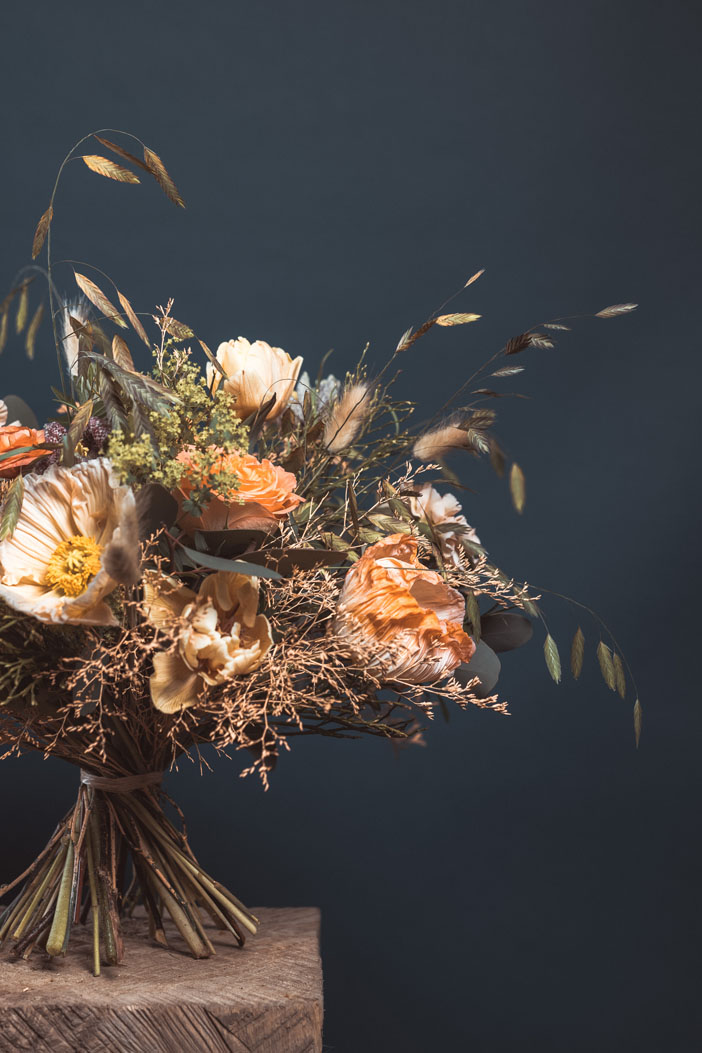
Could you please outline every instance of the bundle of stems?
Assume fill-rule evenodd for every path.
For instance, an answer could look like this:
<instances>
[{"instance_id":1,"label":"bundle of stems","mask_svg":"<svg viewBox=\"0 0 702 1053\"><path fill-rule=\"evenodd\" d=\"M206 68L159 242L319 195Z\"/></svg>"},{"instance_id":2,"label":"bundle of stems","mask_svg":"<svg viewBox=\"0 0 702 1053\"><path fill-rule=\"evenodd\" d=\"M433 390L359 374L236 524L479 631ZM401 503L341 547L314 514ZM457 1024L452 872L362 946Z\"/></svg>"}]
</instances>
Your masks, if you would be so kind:
<instances>
[{"instance_id":1,"label":"bundle of stems","mask_svg":"<svg viewBox=\"0 0 702 1053\"><path fill-rule=\"evenodd\" d=\"M101 961L113 966L123 961L124 951L120 917L131 914L140 900L146 911L151 939L162 946L168 946L163 919L167 911L194 958L207 958L216 952L201 921L203 910L220 930L229 931L242 946L247 933L255 934L258 920L232 893L202 870L189 846L185 830L179 830L169 819L160 803L164 795L154 784L153 772L135 776L131 782L148 783L129 790L129 779L92 778L85 772L76 802L32 865L9 885L0 888L0 896L22 886L0 917L0 946L12 943L14 952L26 960L36 947L52 956L65 955L74 925L85 924L92 913L94 975L100 975ZM111 789L99 789L90 783L113 784Z\"/></svg>"}]
</instances>

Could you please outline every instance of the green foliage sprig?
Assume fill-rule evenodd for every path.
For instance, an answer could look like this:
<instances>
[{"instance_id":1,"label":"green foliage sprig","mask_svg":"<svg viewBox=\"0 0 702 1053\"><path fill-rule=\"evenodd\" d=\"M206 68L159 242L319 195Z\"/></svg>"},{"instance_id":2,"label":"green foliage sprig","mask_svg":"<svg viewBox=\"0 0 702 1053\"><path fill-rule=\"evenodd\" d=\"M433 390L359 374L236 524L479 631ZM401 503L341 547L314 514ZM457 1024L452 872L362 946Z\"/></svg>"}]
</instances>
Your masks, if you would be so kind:
<instances>
[{"instance_id":1,"label":"green foliage sprig","mask_svg":"<svg viewBox=\"0 0 702 1053\"><path fill-rule=\"evenodd\" d=\"M220 388L212 395L200 367L192 361L189 350L177 347L175 341L169 340L153 354L156 359L154 376L174 397L166 412L149 412L149 428L141 434L117 428L110 438L107 453L118 476L126 483L137 486L156 481L170 490L178 486L187 470L189 492L183 506L186 512L199 516L213 495L228 497L238 488L238 478L221 455L246 451L248 444L248 428L236 416L234 399ZM188 464L177 458L184 449L188 452Z\"/></svg>"}]
</instances>

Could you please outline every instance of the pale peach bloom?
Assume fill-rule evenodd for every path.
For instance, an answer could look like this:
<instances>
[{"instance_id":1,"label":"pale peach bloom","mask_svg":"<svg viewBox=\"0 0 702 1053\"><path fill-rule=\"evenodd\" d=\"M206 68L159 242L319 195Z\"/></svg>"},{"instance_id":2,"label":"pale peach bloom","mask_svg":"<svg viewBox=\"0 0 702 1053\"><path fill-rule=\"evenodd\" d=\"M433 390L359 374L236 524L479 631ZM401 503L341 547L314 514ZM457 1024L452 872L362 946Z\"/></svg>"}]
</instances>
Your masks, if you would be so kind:
<instances>
[{"instance_id":1,"label":"pale peach bloom","mask_svg":"<svg viewBox=\"0 0 702 1053\"><path fill-rule=\"evenodd\" d=\"M44 475L28 475L24 482L25 491L19 519L12 536L0 542L0 598L10 606L42 621L112 625L118 622L104 598L120 583L113 575L125 562L119 557L122 549L131 554L130 569L138 565L138 538L134 496L129 488L118 483L106 458L99 458L79 463L72 468L51 466Z\"/></svg>"},{"instance_id":2,"label":"pale peach bloom","mask_svg":"<svg viewBox=\"0 0 702 1053\"><path fill-rule=\"evenodd\" d=\"M439 574L423 566L419 560L417 541L409 535L397 534L371 545L347 573L339 599L334 625L335 634L357 662L385 681L400 680L417 684L430 683L448 676L463 662L469 662L476 646L463 629L465 602L461 594L444 583Z\"/></svg>"},{"instance_id":3,"label":"pale peach bloom","mask_svg":"<svg viewBox=\"0 0 702 1053\"><path fill-rule=\"evenodd\" d=\"M454 495L450 493L442 495L430 484L424 484L419 491L419 497L410 497L410 512L419 518L424 520L433 527L455 525L455 529L437 531L437 537L444 559L450 559L455 563L459 563L459 554L463 548L464 539L480 545L480 540L475 531L468 523L462 512L462 506Z\"/></svg>"},{"instance_id":4,"label":"pale peach bloom","mask_svg":"<svg viewBox=\"0 0 702 1053\"><path fill-rule=\"evenodd\" d=\"M9 454L14 450L22 449L44 443L45 439L44 431L14 424L8 425L0 426L0 455ZM0 462L0 478L12 478L19 474L21 468L30 464L38 458L47 456L50 451L44 450L32 450L7 457ZM3 401L5 420L7 416L7 407Z\"/></svg>"},{"instance_id":5,"label":"pale peach bloom","mask_svg":"<svg viewBox=\"0 0 702 1053\"><path fill-rule=\"evenodd\" d=\"M216 390L221 381L224 390L236 398L235 410L240 419L245 419L258 411L260 407L275 395L276 401L265 417L267 421L274 420L283 413L294 392L303 359L299 357L294 360L281 348L273 347L261 339L251 343L242 336L219 345L216 355L226 374L224 379L210 362L207 366L207 378L212 390Z\"/></svg>"},{"instance_id":6,"label":"pale peach bloom","mask_svg":"<svg viewBox=\"0 0 702 1053\"><path fill-rule=\"evenodd\" d=\"M205 529L256 528L271 529L299 505L305 499L294 492L297 482L295 475L266 459L258 460L254 455L238 453L222 453L217 466L226 471L235 473L238 479L238 486L225 496L212 496L201 517L194 517L182 512L178 522L185 529ZM180 483L179 502L190 493L187 472ZM178 460L188 465L192 464L192 450L186 448L178 456Z\"/></svg>"},{"instance_id":7,"label":"pale peach bloom","mask_svg":"<svg viewBox=\"0 0 702 1053\"><path fill-rule=\"evenodd\" d=\"M259 579L229 572L216 572L205 579L197 594L169 578L146 581L144 588L145 611L148 620L158 628L177 632L174 650L155 653L154 672L150 679L151 698L156 708L163 712L174 713L194 705L205 686L215 686L235 676L251 672L259 666L272 645L271 628L265 616L257 613L259 596Z\"/></svg>"}]
</instances>

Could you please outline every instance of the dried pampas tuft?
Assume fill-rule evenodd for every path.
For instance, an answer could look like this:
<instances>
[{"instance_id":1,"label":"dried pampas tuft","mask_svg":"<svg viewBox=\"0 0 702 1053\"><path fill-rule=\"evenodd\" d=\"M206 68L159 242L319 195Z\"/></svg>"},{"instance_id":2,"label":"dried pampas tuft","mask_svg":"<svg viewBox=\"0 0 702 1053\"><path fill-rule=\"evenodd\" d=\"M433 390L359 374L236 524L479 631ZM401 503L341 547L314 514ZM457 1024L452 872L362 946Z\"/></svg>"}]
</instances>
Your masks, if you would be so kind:
<instances>
[{"instance_id":1,"label":"dried pampas tuft","mask_svg":"<svg viewBox=\"0 0 702 1053\"><path fill-rule=\"evenodd\" d=\"M141 560L138 517L134 503L125 505L122 515L122 524L105 550L102 559L103 568L115 582L128 586L133 586L137 584L141 576L140 564Z\"/></svg>"},{"instance_id":2,"label":"dried pampas tuft","mask_svg":"<svg viewBox=\"0 0 702 1053\"><path fill-rule=\"evenodd\" d=\"M469 448L471 444L469 435L467 431L454 425L448 425L431 430L418 437L414 444L413 449L414 456L423 462L434 462L442 459L453 450Z\"/></svg>"},{"instance_id":3,"label":"dried pampas tuft","mask_svg":"<svg viewBox=\"0 0 702 1053\"><path fill-rule=\"evenodd\" d=\"M324 436L324 444L331 453L338 453L351 445L358 434L368 414L371 401L370 385L366 383L354 383L346 387L341 397L333 406L325 427Z\"/></svg>"}]
</instances>

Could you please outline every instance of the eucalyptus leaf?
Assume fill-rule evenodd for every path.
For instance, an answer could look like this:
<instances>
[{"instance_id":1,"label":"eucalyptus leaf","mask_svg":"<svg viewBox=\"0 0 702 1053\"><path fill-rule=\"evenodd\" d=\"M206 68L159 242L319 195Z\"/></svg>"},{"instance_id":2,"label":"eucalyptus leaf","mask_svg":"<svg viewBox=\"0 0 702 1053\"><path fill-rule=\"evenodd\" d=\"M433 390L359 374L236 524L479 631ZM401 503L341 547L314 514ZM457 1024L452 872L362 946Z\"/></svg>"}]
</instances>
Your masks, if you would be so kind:
<instances>
[{"instance_id":1,"label":"eucalyptus leaf","mask_svg":"<svg viewBox=\"0 0 702 1053\"><path fill-rule=\"evenodd\" d=\"M182 551L194 567L205 567L212 570L243 574L249 576L255 576L275 580L280 580L282 575L269 567L239 560L230 560L199 552L186 546L182 546Z\"/></svg>"},{"instance_id":2,"label":"eucalyptus leaf","mask_svg":"<svg viewBox=\"0 0 702 1053\"><path fill-rule=\"evenodd\" d=\"M492 693L500 675L501 663L495 651L482 639L477 645L470 662L461 664L456 670L454 674L457 680L464 685L475 677L479 677L480 681L479 687L473 689L477 697L484 698Z\"/></svg>"},{"instance_id":3,"label":"eucalyptus leaf","mask_svg":"<svg viewBox=\"0 0 702 1053\"><path fill-rule=\"evenodd\" d=\"M13 449L0 455L0 462L16 457L23 454L40 450L44 450L48 453L52 451L54 447L43 444L36 444Z\"/></svg>"},{"instance_id":4,"label":"eucalyptus leaf","mask_svg":"<svg viewBox=\"0 0 702 1053\"><path fill-rule=\"evenodd\" d=\"M16 421L27 427L35 429L39 426L37 417L29 405L21 398L15 395L8 395L3 397L3 401L7 407L8 414L7 419L8 423L12 423Z\"/></svg>"},{"instance_id":5,"label":"eucalyptus leaf","mask_svg":"<svg viewBox=\"0 0 702 1053\"><path fill-rule=\"evenodd\" d=\"M271 548L245 554L250 562L268 566L273 566L282 576L287 577L296 569L309 571L322 566L336 566L346 561L347 557L346 549L331 551L324 549L302 548Z\"/></svg>"},{"instance_id":6,"label":"eucalyptus leaf","mask_svg":"<svg viewBox=\"0 0 702 1053\"><path fill-rule=\"evenodd\" d=\"M533 634L533 626L531 621L520 613L509 611L497 611L483 615L481 620L482 638L495 652L500 653L518 648L526 644L531 638Z\"/></svg>"},{"instance_id":7,"label":"eucalyptus leaf","mask_svg":"<svg viewBox=\"0 0 702 1053\"><path fill-rule=\"evenodd\" d=\"M174 524L178 513L178 502L168 490L159 483L148 483L137 492L136 499L140 528L140 536L144 539L164 527L168 529Z\"/></svg>"}]
</instances>

